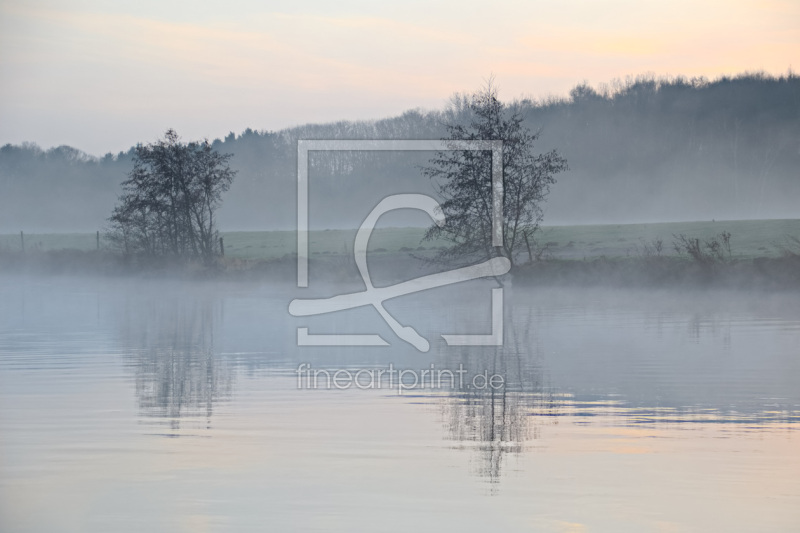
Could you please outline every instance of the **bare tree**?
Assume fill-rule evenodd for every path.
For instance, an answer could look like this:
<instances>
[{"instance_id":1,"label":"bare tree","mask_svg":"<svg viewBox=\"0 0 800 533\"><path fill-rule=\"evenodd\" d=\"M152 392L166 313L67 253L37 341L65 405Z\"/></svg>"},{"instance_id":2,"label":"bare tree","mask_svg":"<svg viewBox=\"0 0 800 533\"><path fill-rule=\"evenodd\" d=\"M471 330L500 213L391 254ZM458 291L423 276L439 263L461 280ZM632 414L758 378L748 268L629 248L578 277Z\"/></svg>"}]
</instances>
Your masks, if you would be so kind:
<instances>
[{"instance_id":1,"label":"bare tree","mask_svg":"<svg viewBox=\"0 0 800 533\"><path fill-rule=\"evenodd\" d=\"M220 154L212 149L208 141L181 143L176 131L169 129L162 140L148 145L136 145L133 170L122 184L123 192L110 218L111 228L110 238L127 254L142 254L154 256L196 257L209 261L218 251L215 245L218 238L214 215L221 202L223 193L229 189L235 174L228 164L231 154Z\"/></svg>"},{"instance_id":2,"label":"bare tree","mask_svg":"<svg viewBox=\"0 0 800 533\"><path fill-rule=\"evenodd\" d=\"M441 204L446 220L445 225L432 227L426 232L425 240L443 238L450 240L453 244L440 252L437 259L443 261L470 261L504 255L514 264L515 256L525 245L525 238L533 235L542 219L541 205L545 200L556 174L568 169L566 160L555 151L539 154L534 153L534 143L539 137L522 124L524 119L516 105L506 105L499 100L496 89L490 80L484 89L470 95L456 95L450 115L455 120L446 126L449 134L448 140L503 140L503 246L492 247L492 205L491 152L484 151L452 150L438 153L423 170L423 174L434 180L443 199Z\"/></svg>"},{"instance_id":3,"label":"bare tree","mask_svg":"<svg viewBox=\"0 0 800 533\"><path fill-rule=\"evenodd\" d=\"M732 260L731 243L731 233L724 231L702 242L699 238L693 237L689 237L684 234L673 235L673 248L680 255L687 255L696 262L704 264L710 264L716 261L725 261L727 252L727 260Z\"/></svg>"}]
</instances>

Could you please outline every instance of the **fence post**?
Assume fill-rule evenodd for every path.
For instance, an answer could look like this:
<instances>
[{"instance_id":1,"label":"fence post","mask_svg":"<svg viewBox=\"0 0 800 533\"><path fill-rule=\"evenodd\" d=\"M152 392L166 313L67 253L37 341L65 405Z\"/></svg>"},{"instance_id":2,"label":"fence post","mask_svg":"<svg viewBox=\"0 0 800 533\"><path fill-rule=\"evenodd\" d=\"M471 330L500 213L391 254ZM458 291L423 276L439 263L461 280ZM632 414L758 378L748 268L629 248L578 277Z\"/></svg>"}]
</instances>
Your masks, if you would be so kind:
<instances>
[{"instance_id":1,"label":"fence post","mask_svg":"<svg viewBox=\"0 0 800 533\"><path fill-rule=\"evenodd\" d=\"M219 239L220 254L224 257L225 253L224 252L224 244L223 237L220 236Z\"/></svg>"},{"instance_id":2,"label":"fence post","mask_svg":"<svg viewBox=\"0 0 800 533\"><path fill-rule=\"evenodd\" d=\"M96 249L99 250L100 248L100 240L99 229L96 234Z\"/></svg>"},{"instance_id":3,"label":"fence post","mask_svg":"<svg viewBox=\"0 0 800 533\"><path fill-rule=\"evenodd\" d=\"M21 247L21 251L24 252L25 250L24 240L24 236L23 231L20 231L20 237Z\"/></svg>"}]
</instances>

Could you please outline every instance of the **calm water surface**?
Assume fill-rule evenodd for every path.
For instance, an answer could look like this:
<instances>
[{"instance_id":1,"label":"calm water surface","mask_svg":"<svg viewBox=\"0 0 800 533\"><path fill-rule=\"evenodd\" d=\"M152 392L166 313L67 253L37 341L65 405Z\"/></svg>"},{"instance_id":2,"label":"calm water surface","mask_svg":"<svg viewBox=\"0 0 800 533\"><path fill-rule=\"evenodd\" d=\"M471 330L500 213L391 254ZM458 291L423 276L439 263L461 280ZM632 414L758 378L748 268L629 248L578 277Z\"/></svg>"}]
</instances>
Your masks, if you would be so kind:
<instances>
[{"instance_id":1,"label":"calm water surface","mask_svg":"<svg viewBox=\"0 0 800 533\"><path fill-rule=\"evenodd\" d=\"M397 339L372 309L357 309L325 317L293 318L286 311L297 290L265 284L184 283L0 277L0 532L396 531L799 531L800 519L800 295L770 293L615 291L592 289L507 289L503 348L447 348L440 333L489 333L489 285L463 285L400 298L386 306L402 323L415 326L433 344L430 353L420 353ZM297 379L301 362L317 370L381 370L464 369L468 383L400 390L384 380L342 390ZM297 348L296 327L316 333L378 333L392 345L380 348ZM482 372L503 377L498 389L469 386Z\"/></svg>"}]
</instances>

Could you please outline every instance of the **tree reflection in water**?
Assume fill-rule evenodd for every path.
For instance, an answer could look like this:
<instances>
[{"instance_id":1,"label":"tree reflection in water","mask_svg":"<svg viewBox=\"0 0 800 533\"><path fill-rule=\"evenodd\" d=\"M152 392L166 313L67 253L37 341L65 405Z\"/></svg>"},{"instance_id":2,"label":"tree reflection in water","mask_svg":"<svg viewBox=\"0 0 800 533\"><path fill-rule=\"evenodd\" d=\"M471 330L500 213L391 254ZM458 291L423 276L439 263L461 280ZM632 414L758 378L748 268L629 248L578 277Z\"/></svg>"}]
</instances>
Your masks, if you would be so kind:
<instances>
[{"instance_id":1,"label":"tree reflection in water","mask_svg":"<svg viewBox=\"0 0 800 533\"><path fill-rule=\"evenodd\" d=\"M457 356L448 358L448 367L456 368L461 364L470 378L465 380L463 389L454 388L443 402L444 424L452 440L469 444L480 454L475 464L477 474L494 483L498 482L507 456L522 453L528 441L538 439L542 424L557 423L561 403L558 396L545 381L538 347L529 345L527 330L521 336L507 320L504 347L471 347L463 349ZM503 386L496 388L489 387L478 389L472 386L471 376L485 373L504 376Z\"/></svg>"},{"instance_id":2,"label":"tree reflection in water","mask_svg":"<svg viewBox=\"0 0 800 533\"><path fill-rule=\"evenodd\" d=\"M138 300L128 307L122 322L128 362L135 373L136 392L140 411L144 416L162 419L174 432L169 436L176 436L182 419L195 419L209 429L215 404L230 397L233 382L231 365L216 354L214 348L215 324L221 323L222 301L201 294L188 296L183 294L173 296L145 297L146 301Z\"/></svg>"}]
</instances>

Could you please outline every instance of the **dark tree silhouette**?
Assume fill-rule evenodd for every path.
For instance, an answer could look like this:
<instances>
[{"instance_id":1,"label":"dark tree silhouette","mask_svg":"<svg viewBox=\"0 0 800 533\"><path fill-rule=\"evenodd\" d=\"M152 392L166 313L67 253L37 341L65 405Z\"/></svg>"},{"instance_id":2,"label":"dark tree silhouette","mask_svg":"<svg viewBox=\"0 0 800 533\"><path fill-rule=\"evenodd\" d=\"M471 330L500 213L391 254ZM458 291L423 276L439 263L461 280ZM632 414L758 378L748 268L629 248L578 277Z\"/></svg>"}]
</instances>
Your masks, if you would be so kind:
<instances>
[{"instance_id":1,"label":"dark tree silhouette","mask_svg":"<svg viewBox=\"0 0 800 533\"><path fill-rule=\"evenodd\" d=\"M122 185L123 193L109 220L111 224L110 238L127 254L201 258L208 261L218 253L215 213L221 202L223 193L229 189L235 174L228 164L231 154L221 154L215 151L208 141L181 143L177 133L170 129L162 140L148 145L137 145L133 161L133 168Z\"/></svg>"},{"instance_id":2,"label":"dark tree silhouette","mask_svg":"<svg viewBox=\"0 0 800 533\"><path fill-rule=\"evenodd\" d=\"M515 106L502 103L498 98L496 89L490 80L484 89L473 94L454 98L454 114L456 122L448 125L449 140L503 140L503 246L492 247L492 154L488 151L454 150L438 153L422 171L437 182L438 191L444 200L441 204L446 220L443 226L433 225L426 233L426 239L446 238L454 243L439 253L438 260L457 261L483 259L501 255L507 258L514 264L517 253L527 244L542 219L541 206L555 181L555 175L567 169L567 161L554 150L541 154L534 153L534 144L539 136L524 125L524 117Z\"/></svg>"},{"instance_id":3,"label":"dark tree silhouette","mask_svg":"<svg viewBox=\"0 0 800 533\"><path fill-rule=\"evenodd\" d=\"M555 149L569 161L569 179L561 179L547 199L545 221L560 224L673 220L797 218L800 187L797 170L800 166L800 75L792 72L778 76L754 73L715 79L642 76L574 88L568 95L522 100L516 106L525 117L524 126L543 133L535 145L540 153ZM290 227L295 221L297 139L433 139L450 135L444 126L461 118L451 109L409 112L381 120L302 125L278 131L248 130L213 141L212 148L222 153L234 153L230 167L239 171L222 208L217 211L220 222L248 229ZM64 147L44 149L28 144L0 146L0 233L63 231L93 232L107 219L119 192L119 185L132 169L135 148L98 158ZM315 210L316 223L330 227L358 225L357 215L366 205L385 195L387 182L398 191L429 191L432 182L415 169L428 164L426 153L383 154L354 151L313 154L314 196L337 206L337 210Z\"/></svg>"}]
</instances>

